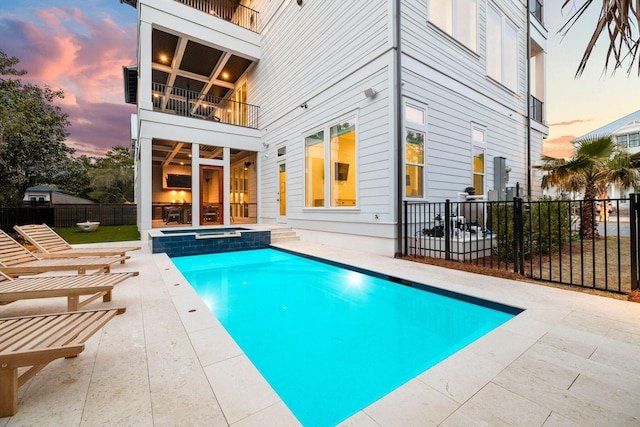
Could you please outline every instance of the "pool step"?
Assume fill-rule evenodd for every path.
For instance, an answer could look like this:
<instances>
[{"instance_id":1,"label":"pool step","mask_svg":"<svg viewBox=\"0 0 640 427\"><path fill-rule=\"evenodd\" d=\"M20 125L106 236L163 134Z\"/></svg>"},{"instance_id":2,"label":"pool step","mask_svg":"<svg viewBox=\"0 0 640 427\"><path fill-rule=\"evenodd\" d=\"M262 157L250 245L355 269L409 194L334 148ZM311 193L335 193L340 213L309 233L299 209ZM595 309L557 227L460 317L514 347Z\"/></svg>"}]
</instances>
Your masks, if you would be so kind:
<instances>
[{"instance_id":1,"label":"pool step","mask_svg":"<svg viewBox=\"0 0 640 427\"><path fill-rule=\"evenodd\" d=\"M274 243L290 241L295 241L300 240L300 237L295 234L297 233L290 228L278 228L276 229L271 229L271 243Z\"/></svg>"}]
</instances>

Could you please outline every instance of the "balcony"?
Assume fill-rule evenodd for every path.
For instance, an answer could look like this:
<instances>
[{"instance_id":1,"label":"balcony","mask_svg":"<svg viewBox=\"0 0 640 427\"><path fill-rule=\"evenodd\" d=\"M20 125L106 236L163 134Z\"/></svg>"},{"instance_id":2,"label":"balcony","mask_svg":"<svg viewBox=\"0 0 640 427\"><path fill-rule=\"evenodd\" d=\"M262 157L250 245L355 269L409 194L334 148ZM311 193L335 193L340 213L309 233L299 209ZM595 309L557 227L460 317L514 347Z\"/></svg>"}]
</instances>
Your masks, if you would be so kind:
<instances>
[{"instance_id":1,"label":"balcony","mask_svg":"<svg viewBox=\"0 0 640 427\"><path fill-rule=\"evenodd\" d=\"M258 32L259 24L258 20L259 16L259 12L240 4L239 1L229 0L175 0L177 2L217 17L254 32Z\"/></svg>"},{"instance_id":2,"label":"balcony","mask_svg":"<svg viewBox=\"0 0 640 427\"><path fill-rule=\"evenodd\" d=\"M543 5L541 1L539 0L532 0L530 3L530 13L542 24L544 24L543 19Z\"/></svg>"},{"instance_id":3,"label":"balcony","mask_svg":"<svg viewBox=\"0 0 640 427\"><path fill-rule=\"evenodd\" d=\"M159 83L152 83L152 102L155 111L160 111L185 117L189 117L245 127L258 129L258 118L259 106L248 104L214 96L195 91L188 90Z\"/></svg>"},{"instance_id":4,"label":"balcony","mask_svg":"<svg viewBox=\"0 0 640 427\"><path fill-rule=\"evenodd\" d=\"M543 118L543 102L539 100L531 94L530 117L531 119L544 125Z\"/></svg>"}]
</instances>

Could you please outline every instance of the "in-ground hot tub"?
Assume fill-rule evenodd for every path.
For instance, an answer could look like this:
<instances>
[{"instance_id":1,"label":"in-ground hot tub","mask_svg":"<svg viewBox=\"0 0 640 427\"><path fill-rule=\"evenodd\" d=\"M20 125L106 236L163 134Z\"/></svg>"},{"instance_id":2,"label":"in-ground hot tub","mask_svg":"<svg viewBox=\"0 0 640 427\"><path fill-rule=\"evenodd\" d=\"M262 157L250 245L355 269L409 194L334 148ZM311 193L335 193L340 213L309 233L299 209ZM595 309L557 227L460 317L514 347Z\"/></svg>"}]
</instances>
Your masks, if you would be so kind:
<instances>
[{"instance_id":1,"label":"in-ground hot tub","mask_svg":"<svg viewBox=\"0 0 640 427\"><path fill-rule=\"evenodd\" d=\"M166 253L171 257L194 255L255 249L263 249L270 246L270 230L253 229L241 227L220 227L216 228L179 229L163 230L156 229L149 231L149 237L152 253Z\"/></svg>"}]
</instances>

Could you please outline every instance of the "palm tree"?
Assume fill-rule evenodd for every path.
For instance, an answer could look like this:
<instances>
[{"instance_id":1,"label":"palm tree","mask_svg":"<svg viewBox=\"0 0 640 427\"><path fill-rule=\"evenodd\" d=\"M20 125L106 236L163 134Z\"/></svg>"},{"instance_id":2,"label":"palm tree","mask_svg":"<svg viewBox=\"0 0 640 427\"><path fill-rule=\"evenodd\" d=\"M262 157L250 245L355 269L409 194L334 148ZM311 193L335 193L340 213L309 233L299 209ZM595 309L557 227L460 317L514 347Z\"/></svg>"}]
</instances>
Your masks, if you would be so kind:
<instances>
[{"instance_id":1,"label":"palm tree","mask_svg":"<svg viewBox=\"0 0 640 427\"><path fill-rule=\"evenodd\" d=\"M605 71L609 65L610 60L613 59L613 70L623 67L623 62L629 60L629 65L627 71L629 75L638 56L638 50L640 46L640 38L638 34L640 27L640 2L636 0L599 0L602 9L593 34L590 39L576 73L577 77L581 75L585 69L587 62L598 39L602 33L606 33L609 39L609 45L605 61ZM592 0L580 0L580 6L575 5L577 0L565 0L561 9L572 9L569 18L560 31L566 33L580 18L591 5L596 2ZM640 76L640 59L637 66Z\"/></svg>"},{"instance_id":2,"label":"palm tree","mask_svg":"<svg viewBox=\"0 0 640 427\"><path fill-rule=\"evenodd\" d=\"M542 188L555 187L562 191L584 191L584 203L581 210L580 236L584 239L592 239L598 235L594 215L595 210L594 205L598 189L613 183L624 189L640 185L640 153L632 155L618 149L614 142L608 136L585 140L578 145L571 159L559 159L543 156L542 164L534 167L547 172L542 181Z\"/></svg>"}]
</instances>

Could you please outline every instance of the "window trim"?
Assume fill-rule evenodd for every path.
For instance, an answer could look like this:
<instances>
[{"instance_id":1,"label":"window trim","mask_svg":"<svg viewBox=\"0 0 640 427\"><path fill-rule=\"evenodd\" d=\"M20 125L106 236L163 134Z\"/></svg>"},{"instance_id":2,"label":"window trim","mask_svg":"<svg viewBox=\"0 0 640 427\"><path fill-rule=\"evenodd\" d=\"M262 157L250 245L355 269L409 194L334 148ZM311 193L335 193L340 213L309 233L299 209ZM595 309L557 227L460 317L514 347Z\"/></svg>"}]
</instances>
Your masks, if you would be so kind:
<instances>
[{"instance_id":1,"label":"window trim","mask_svg":"<svg viewBox=\"0 0 640 427\"><path fill-rule=\"evenodd\" d=\"M492 3L487 3L486 21L485 30L485 61L486 65L485 70L487 77L513 93L518 93L521 78L519 72L520 56L519 45L521 37L521 31L508 17L502 10ZM490 49L489 44L489 12L490 8L500 19L500 79L489 73L489 53ZM507 70L506 66L514 62L505 60L506 53L504 49L506 37L506 30L507 26L511 27L515 33L515 53L516 57L515 64L515 80L513 88L505 82L507 73L505 71Z\"/></svg>"},{"instance_id":2,"label":"window trim","mask_svg":"<svg viewBox=\"0 0 640 427\"><path fill-rule=\"evenodd\" d=\"M359 197L359 186L360 182L359 171L359 117L357 111L351 111L326 122L323 125L315 127L303 133L302 140L303 147L302 166L304 179L303 184L303 210L314 211L322 210L323 212L334 210L342 212L349 210L360 210ZM339 206L335 206L331 205L331 196L332 192L331 181L331 177L334 172L331 166L331 128L346 121L353 121L355 128L355 151L354 168L348 172L353 175L355 180L355 205ZM325 177L323 185L324 206L307 206L307 184L306 163L307 159L305 142L307 138L322 131L323 133L324 155L323 176Z\"/></svg>"},{"instance_id":3,"label":"window trim","mask_svg":"<svg viewBox=\"0 0 640 427\"><path fill-rule=\"evenodd\" d=\"M487 194L487 127L476 123L471 123L471 173L471 182L474 187L476 174L481 175L475 171L474 159L476 150L480 150L484 153L483 159L484 165L482 175L482 180L483 188L481 194L476 188L476 195ZM483 139L482 141L474 139L474 131L482 132Z\"/></svg>"},{"instance_id":4,"label":"window trim","mask_svg":"<svg viewBox=\"0 0 640 427\"><path fill-rule=\"evenodd\" d=\"M475 4L475 25L473 39L473 46L470 45L464 42L459 36L460 21L458 11L458 2L462 0L449 0L449 4L447 6L451 6L451 32L448 31L432 19L431 2L428 7L428 22L443 33L455 40L457 43L475 53L478 51L478 34L479 0L472 0ZM442 1L444 0L437 0Z\"/></svg>"},{"instance_id":5,"label":"window trim","mask_svg":"<svg viewBox=\"0 0 640 427\"><path fill-rule=\"evenodd\" d=\"M427 155L428 149L427 145L428 139L428 110L427 106L407 98L405 98L403 104L402 119L403 117L403 174L404 178L403 187L403 200L412 200L410 201L426 200L427 196L427 184L428 180L427 163ZM407 165L413 165L420 166L420 164L411 162L407 162L406 143L406 134L410 130L424 134L423 151L423 161L421 165L422 169L422 195L418 196L408 196L406 190L407 185L406 180L406 173ZM424 123L409 121L406 117L407 106L419 110L423 112Z\"/></svg>"}]
</instances>

